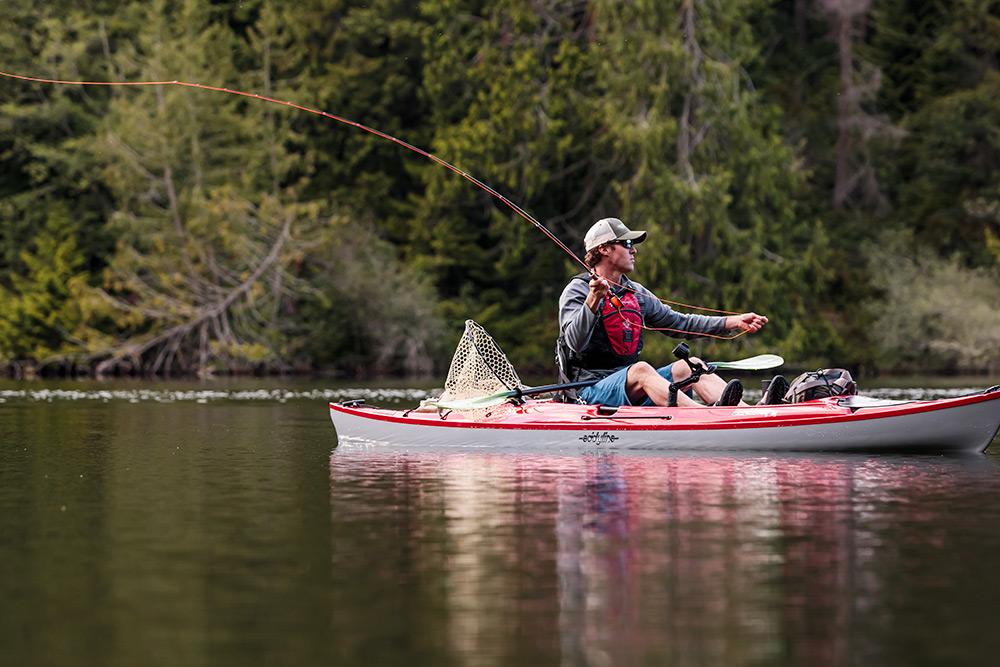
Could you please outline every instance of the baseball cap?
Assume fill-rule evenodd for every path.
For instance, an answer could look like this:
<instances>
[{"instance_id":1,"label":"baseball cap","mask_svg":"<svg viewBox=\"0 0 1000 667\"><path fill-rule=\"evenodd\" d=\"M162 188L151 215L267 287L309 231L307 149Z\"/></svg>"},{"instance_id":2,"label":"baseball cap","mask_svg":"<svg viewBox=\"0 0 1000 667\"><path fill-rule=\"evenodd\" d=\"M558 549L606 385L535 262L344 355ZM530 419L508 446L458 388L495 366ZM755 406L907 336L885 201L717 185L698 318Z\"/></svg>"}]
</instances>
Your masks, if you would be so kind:
<instances>
[{"instance_id":1,"label":"baseball cap","mask_svg":"<svg viewBox=\"0 0 1000 667\"><path fill-rule=\"evenodd\" d=\"M598 221L587 231L584 241L586 252L605 243L616 241L631 240L636 244L644 241L647 235L646 231L632 231L627 228L622 221L616 218L605 218Z\"/></svg>"}]
</instances>

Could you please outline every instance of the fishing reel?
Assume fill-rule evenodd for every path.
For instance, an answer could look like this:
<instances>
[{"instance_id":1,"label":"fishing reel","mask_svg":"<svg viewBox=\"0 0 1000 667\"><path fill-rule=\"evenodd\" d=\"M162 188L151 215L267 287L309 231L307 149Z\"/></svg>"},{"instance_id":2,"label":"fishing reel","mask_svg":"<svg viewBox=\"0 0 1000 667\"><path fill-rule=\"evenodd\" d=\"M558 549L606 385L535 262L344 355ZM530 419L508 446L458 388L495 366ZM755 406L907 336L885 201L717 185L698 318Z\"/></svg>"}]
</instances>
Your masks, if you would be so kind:
<instances>
[{"instance_id":1,"label":"fishing reel","mask_svg":"<svg viewBox=\"0 0 1000 667\"><path fill-rule=\"evenodd\" d=\"M684 361L691 371L691 375L686 379L676 382L670 382L667 407L677 407L677 400L678 392L683 390L699 381L703 375L716 373L717 367L713 364L695 363L690 358L690 349L687 344L682 342L673 349L672 354L677 358Z\"/></svg>"}]
</instances>

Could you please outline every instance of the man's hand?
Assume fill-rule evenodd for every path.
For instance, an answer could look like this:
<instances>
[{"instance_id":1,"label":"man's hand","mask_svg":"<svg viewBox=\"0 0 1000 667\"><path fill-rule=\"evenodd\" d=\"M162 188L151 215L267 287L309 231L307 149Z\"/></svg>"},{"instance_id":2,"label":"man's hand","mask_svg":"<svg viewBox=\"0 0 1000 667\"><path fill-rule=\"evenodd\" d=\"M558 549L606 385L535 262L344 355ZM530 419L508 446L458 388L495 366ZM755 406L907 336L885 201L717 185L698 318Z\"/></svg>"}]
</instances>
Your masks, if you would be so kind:
<instances>
[{"instance_id":1,"label":"man's hand","mask_svg":"<svg viewBox=\"0 0 1000 667\"><path fill-rule=\"evenodd\" d=\"M768 321L767 317L750 312L737 315L730 316L726 318L726 328L731 330L736 329L750 333L754 333L760 330Z\"/></svg>"},{"instance_id":2,"label":"man's hand","mask_svg":"<svg viewBox=\"0 0 1000 667\"><path fill-rule=\"evenodd\" d=\"M687 360L696 367L700 367L707 370L707 364L703 360L698 357L691 356Z\"/></svg>"},{"instance_id":3,"label":"man's hand","mask_svg":"<svg viewBox=\"0 0 1000 667\"><path fill-rule=\"evenodd\" d=\"M589 282L589 287L590 291L586 300L585 304L592 312L596 313L600 302L607 294L610 289L610 283L605 279L595 275Z\"/></svg>"}]
</instances>

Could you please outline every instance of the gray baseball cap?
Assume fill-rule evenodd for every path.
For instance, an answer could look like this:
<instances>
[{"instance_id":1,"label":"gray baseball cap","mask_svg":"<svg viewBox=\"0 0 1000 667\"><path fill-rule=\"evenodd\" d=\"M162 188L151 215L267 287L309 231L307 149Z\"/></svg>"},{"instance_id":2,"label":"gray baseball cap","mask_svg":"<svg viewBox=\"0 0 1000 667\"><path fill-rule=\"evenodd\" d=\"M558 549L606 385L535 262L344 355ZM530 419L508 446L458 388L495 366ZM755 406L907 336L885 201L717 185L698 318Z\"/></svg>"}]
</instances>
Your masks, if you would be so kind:
<instances>
[{"instance_id":1,"label":"gray baseball cap","mask_svg":"<svg viewBox=\"0 0 1000 667\"><path fill-rule=\"evenodd\" d=\"M632 240L636 244L644 241L647 235L647 231L630 231L619 218L605 218L598 221L587 231L584 241L586 251L612 241Z\"/></svg>"}]
</instances>

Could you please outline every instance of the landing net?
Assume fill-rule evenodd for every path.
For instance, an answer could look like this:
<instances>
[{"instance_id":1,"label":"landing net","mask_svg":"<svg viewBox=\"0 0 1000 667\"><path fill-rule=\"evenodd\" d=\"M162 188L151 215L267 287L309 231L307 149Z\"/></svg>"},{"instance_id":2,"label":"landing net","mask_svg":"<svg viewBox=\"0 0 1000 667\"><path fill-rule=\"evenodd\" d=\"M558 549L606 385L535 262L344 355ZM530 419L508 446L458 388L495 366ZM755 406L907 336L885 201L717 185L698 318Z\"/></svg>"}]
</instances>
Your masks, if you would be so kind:
<instances>
[{"instance_id":1,"label":"landing net","mask_svg":"<svg viewBox=\"0 0 1000 667\"><path fill-rule=\"evenodd\" d=\"M515 370L498 345L482 326L471 320L466 320L465 329L454 354L445 385L445 391L438 400L443 402L481 397L516 388L525 388Z\"/></svg>"}]
</instances>

